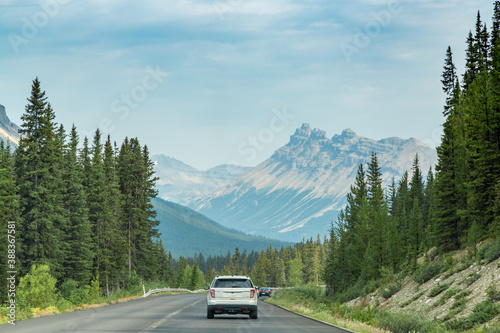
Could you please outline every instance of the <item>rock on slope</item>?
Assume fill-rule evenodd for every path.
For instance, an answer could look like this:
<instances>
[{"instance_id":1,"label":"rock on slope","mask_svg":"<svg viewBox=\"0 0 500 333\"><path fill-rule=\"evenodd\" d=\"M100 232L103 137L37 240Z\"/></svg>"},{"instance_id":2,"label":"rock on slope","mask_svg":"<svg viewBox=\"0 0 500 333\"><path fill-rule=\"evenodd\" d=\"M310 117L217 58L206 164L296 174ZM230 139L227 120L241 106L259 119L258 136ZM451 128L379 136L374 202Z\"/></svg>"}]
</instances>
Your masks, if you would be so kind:
<instances>
[{"instance_id":1,"label":"rock on slope","mask_svg":"<svg viewBox=\"0 0 500 333\"><path fill-rule=\"evenodd\" d=\"M416 314L429 320L436 319L442 323L452 320L464 320L472 314L476 305L488 298L487 289L493 284L498 292L500 289L500 258L489 262L483 260L479 263L469 258L467 249L453 255L454 262L453 266L433 277L424 283L419 285L412 277L406 277L402 282L401 289L385 300L382 296L380 290L367 296L355 299L346 304L353 306L364 302L394 312L403 312ZM500 326L500 315L496 315L488 324L498 327ZM436 295L437 289L443 290Z\"/></svg>"}]
</instances>

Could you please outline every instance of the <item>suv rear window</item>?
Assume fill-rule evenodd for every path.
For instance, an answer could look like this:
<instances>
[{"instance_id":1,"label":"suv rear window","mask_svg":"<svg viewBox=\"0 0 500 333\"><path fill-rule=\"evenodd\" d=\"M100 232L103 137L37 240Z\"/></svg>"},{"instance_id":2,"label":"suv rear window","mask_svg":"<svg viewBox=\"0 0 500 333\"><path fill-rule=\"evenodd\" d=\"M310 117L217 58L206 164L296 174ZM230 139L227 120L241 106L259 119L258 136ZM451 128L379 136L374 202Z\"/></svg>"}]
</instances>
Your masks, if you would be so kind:
<instances>
[{"instance_id":1,"label":"suv rear window","mask_svg":"<svg viewBox=\"0 0 500 333\"><path fill-rule=\"evenodd\" d=\"M214 283L213 288L251 288L253 287L250 279L217 279Z\"/></svg>"}]
</instances>

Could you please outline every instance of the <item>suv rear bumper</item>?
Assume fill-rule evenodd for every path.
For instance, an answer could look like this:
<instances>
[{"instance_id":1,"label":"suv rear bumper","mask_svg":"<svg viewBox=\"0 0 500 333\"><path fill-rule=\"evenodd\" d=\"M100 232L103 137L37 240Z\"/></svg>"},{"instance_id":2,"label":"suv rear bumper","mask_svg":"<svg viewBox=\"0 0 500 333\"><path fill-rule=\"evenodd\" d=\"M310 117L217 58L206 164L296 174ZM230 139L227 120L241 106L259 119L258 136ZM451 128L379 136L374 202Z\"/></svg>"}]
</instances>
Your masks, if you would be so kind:
<instances>
[{"instance_id":1,"label":"suv rear bumper","mask_svg":"<svg viewBox=\"0 0 500 333\"><path fill-rule=\"evenodd\" d=\"M218 304L214 305L208 305L208 311L212 311L216 314L249 314L249 313L257 311L257 305L243 304Z\"/></svg>"}]
</instances>

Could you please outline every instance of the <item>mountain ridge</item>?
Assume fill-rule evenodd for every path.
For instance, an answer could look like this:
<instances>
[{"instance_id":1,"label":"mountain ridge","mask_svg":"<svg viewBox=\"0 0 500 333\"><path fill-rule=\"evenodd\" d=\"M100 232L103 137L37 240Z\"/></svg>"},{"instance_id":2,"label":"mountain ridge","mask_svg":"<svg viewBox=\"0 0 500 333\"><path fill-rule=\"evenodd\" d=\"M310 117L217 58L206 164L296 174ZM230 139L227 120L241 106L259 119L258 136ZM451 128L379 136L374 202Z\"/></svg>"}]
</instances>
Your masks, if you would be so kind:
<instances>
[{"instance_id":1,"label":"mountain ridge","mask_svg":"<svg viewBox=\"0 0 500 333\"><path fill-rule=\"evenodd\" d=\"M162 199L185 205L192 201L202 197L217 190L231 181L249 171L252 167L244 167L228 164L219 165L205 170L199 170L183 162L171 157L161 154L151 156L155 166L155 172L159 178L157 182L156 186Z\"/></svg>"},{"instance_id":2,"label":"mountain ridge","mask_svg":"<svg viewBox=\"0 0 500 333\"><path fill-rule=\"evenodd\" d=\"M340 135L336 134L330 140L324 131L312 128L306 123L295 131L287 144L280 148L268 159L247 173L217 191L188 205L224 225L253 234L265 234L283 240L296 241L313 236L327 233L332 221L336 220L339 211L346 202L345 197L354 180L359 163L365 164L370 160L372 152L376 151L385 184L393 177L399 180L405 171L410 171L415 155L419 154L421 170L427 170L437 163L436 151L414 138L404 139L392 137L379 140L374 140L359 136L351 129L344 130Z\"/></svg>"}]
</instances>

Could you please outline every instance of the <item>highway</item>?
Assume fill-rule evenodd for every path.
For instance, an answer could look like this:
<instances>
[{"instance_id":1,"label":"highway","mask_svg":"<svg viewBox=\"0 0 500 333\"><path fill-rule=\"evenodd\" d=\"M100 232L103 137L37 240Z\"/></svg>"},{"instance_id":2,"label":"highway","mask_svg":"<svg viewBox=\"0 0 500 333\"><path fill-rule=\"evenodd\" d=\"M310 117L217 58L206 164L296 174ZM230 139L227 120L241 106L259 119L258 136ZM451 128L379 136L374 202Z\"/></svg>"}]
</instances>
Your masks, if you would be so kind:
<instances>
[{"instance_id":1,"label":"highway","mask_svg":"<svg viewBox=\"0 0 500 333\"><path fill-rule=\"evenodd\" d=\"M252 320L246 315L216 315L214 319L206 319L206 307L205 294L180 294L155 296L93 309L20 321L15 326L7 324L0 326L0 332L33 333L79 333L118 332L122 333L163 332L254 332L291 333L298 332L319 333L326 332L341 333L345 331L292 313L261 301L259 305L258 319Z\"/></svg>"}]
</instances>

